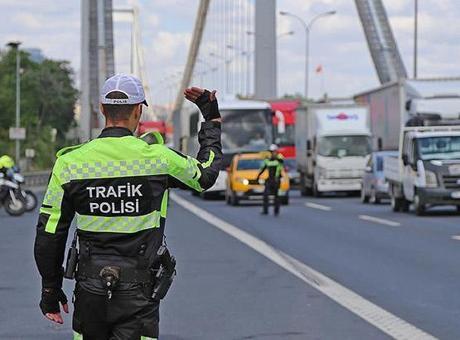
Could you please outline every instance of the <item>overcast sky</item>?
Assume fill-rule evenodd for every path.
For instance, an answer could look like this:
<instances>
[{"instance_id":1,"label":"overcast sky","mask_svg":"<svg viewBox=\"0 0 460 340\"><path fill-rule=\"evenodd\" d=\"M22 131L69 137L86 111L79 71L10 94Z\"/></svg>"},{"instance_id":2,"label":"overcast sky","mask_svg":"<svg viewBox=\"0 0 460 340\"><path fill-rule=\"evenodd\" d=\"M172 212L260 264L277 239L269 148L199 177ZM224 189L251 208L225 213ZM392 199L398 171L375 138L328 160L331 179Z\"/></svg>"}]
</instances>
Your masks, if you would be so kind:
<instances>
[{"instance_id":1,"label":"overcast sky","mask_svg":"<svg viewBox=\"0 0 460 340\"><path fill-rule=\"evenodd\" d=\"M278 10L292 11L307 20L324 11L337 10L336 16L322 19L315 24L311 36L311 70L322 64L323 76L311 72L311 95L318 98L324 90L332 96L346 96L379 85L369 53L353 0L278 0ZM59 0L0 0L0 45L4 46L9 40L17 39L23 42L23 47L39 47L48 58L70 60L76 72L80 71L80 0ZM160 92L164 85L159 81L171 73L183 69L199 0L139 0L146 64L152 88ZM460 76L460 0L419 0L419 77L441 76ZM278 17L278 33L294 30L295 35L278 40L279 71L278 84L279 94L303 92L304 34L299 24L285 17ZM412 75L413 23L413 0L383 0L407 70ZM129 25L125 23L115 23L116 61L117 72L129 72ZM127 7L131 0L114 0L114 7ZM157 101L165 102L166 96L155 96Z\"/></svg>"}]
</instances>

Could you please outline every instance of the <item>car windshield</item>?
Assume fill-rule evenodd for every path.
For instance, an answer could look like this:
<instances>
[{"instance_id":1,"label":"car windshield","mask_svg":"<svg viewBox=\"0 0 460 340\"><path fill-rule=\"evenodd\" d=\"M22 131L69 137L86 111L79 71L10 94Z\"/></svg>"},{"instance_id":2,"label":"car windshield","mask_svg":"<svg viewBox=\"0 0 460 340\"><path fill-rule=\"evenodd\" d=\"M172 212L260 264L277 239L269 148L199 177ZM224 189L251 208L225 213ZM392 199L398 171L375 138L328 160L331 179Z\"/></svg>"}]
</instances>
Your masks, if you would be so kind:
<instances>
[{"instance_id":1,"label":"car windshield","mask_svg":"<svg viewBox=\"0 0 460 340\"><path fill-rule=\"evenodd\" d=\"M270 123L271 115L271 110L221 110L223 122L222 127L222 144L224 153L233 153L246 151L246 152L267 150L272 140L272 128Z\"/></svg>"},{"instance_id":2,"label":"car windshield","mask_svg":"<svg viewBox=\"0 0 460 340\"><path fill-rule=\"evenodd\" d=\"M274 127L274 135L276 144L280 145L281 146L286 146L295 145L295 125L285 125L285 128L284 133L279 133L278 130L277 126Z\"/></svg>"},{"instance_id":3,"label":"car windshield","mask_svg":"<svg viewBox=\"0 0 460 340\"><path fill-rule=\"evenodd\" d=\"M435 160L460 159L460 136L443 136L441 137L425 137L417 139L417 144L420 157L423 160Z\"/></svg>"},{"instance_id":4,"label":"car windshield","mask_svg":"<svg viewBox=\"0 0 460 340\"><path fill-rule=\"evenodd\" d=\"M318 142L318 154L322 156L331 157L341 157L360 156L364 156L370 154L371 150L371 144L370 137L366 136L329 136L325 137L321 137Z\"/></svg>"},{"instance_id":5,"label":"car windshield","mask_svg":"<svg viewBox=\"0 0 460 340\"><path fill-rule=\"evenodd\" d=\"M237 170L251 170L260 169L262 165L263 161L262 159L241 159L240 161L239 159L237 166Z\"/></svg>"},{"instance_id":6,"label":"car windshield","mask_svg":"<svg viewBox=\"0 0 460 340\"><path fill-rule=\"evenodd\" d=\"M383 167L384 157L382 156L377 156L376 161L376 171L380 172L383 171Z\"/></svg>"}]
</instances>

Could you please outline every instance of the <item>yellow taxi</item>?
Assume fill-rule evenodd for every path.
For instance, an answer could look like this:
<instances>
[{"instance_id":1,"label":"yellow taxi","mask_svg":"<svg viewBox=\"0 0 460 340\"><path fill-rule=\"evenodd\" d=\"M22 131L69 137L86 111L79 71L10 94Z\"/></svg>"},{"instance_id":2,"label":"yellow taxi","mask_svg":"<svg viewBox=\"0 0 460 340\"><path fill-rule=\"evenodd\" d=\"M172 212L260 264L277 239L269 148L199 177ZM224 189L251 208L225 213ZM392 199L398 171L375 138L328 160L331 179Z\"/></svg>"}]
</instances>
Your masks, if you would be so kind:
<instances>
[{"instance_id":1,"label":"yellow taxi","mask_svg":"<svg viewBox=\"0 0 460 340\"><path fill-rule=\"evenodd\" d=\"M262 152L258 153L248 153L238 154L234 156L228 170L227 182L225 195L227 204L238 205L241 200L262 200L264 189L264 182L268 175L268 171L265 171L257 182L257 176L265 158L270 156L268 152ZM282 170L280 188L278 193L282 204L288 204L289 196L289 177L284 169Z\"/></svg>"}]
</instances>

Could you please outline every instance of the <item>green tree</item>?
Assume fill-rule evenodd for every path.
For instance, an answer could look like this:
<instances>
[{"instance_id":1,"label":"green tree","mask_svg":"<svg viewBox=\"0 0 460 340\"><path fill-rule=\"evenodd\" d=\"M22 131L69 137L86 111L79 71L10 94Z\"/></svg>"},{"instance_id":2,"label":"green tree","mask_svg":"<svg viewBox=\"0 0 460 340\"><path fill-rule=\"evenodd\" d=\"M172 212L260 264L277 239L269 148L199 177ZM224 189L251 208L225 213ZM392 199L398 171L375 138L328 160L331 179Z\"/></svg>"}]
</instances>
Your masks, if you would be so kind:
<instances>
[{"instance_id":1,"label":"green tree","mask_svg":"<svg viewBox=\"0 0 460 340\"><path fill-rule=\"evenodd\" d=\"M27 139L22 145L21 153L23 156L25 148L34 148L38 152L35 161L35 166L40 168L49 167L52 163L56 149L65 144L65 136L68 130L76 125L74 118L74 111L75 103L78 97L78 92L74 85L72 69L68 61L58 61L47 59L40 63L33 62L25 52L21 52L21 126L27 128ZM6 153L13 154L13 142L8 139L8 129L15 124L15 100L16 90L15 85L16 77L15 73L16 61L15 51L9 50L0 54L0 153ZM56 142L52 143L51 132L53 128L57 130Z\"/></svg>"}]
</instances>

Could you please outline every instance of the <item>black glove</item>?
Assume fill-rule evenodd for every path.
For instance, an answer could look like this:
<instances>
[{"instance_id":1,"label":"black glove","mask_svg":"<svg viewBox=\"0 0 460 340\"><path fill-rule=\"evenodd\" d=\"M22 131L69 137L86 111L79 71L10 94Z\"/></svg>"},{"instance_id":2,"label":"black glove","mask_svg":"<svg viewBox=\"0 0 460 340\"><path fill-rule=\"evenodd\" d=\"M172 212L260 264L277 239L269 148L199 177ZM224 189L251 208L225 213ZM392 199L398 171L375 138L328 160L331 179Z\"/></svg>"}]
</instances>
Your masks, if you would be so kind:
<instances>
[{"instance_id":1,"label":"black glove","mask_svg":"<svg viewBox=\"0 0 460 340\"><path fill-rule=\"evenodd\" d=\"M44 315L48 313L56 313L60 312L60 308L59 303L60 301L63 305L68 302L67 298L65 294L62 289L50 288L43 288L42 291L41 300L39 304L41 310Z\"/></svg>"},{"instance_id":2,"label":"black glove","mask_svg":"<svg viewBox=\"0 0 460 340\"><path fill-rule=\"evenodd\" d=\"M219 111L217 99L215 97L212 101L211 98L212 93L208 90L204 90L204 92L196 99L195 104L197 105L201 112L206 122L207 121L214 119L221 118L220 112Z\"/></svg>"}]
</instances>

